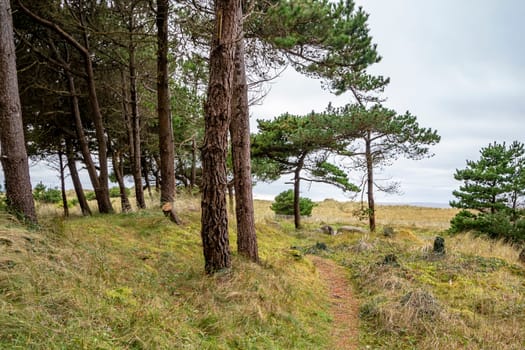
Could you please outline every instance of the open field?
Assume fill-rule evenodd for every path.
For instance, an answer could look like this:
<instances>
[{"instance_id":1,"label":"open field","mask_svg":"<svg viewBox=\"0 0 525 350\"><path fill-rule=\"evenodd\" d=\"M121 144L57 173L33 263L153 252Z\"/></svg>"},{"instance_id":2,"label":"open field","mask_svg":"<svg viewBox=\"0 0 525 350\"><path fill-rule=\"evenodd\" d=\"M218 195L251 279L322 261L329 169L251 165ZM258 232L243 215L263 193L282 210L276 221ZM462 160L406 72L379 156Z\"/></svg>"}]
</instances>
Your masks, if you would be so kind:
<instances>
[{"instance_id":1,"label":"open field","mask_svg":"<svg viewBox=\"0 0 525 350\"><path fill-rule=\"evenodd\" d=\"M233 269L210 277L204 275L200 240L199 199L183 198L176 203L184 224L175 227L157 210L152 209L129 214L98 215L88 218L77 216L65 220L56 215L54 207L39 207L43 227L33 230L25 229L6 213L0 213L0 349L333 349L336 342L330 336L334 321L326 285L311 261L311 254L335 261L346 270L359 305L359 349L525 349L525 267L517 261L519 248L469 235L448 236L443 231L456 210L390 206L378 208L378 233L329 236L318 231L320 224L365 226L352 215L356 204L326 200L315 208L311 217L304 219L304 229L295 232L291 220L274 217L268 201L256 201L256 220L262 265L248 263L233 253ZM445 237L447 252L444 256L434 255L430 248L437 234ZM394 237L383 237L382 226L394 227ZM231 250L235 252L235 229L231 227Z\"/></svg>"}]
</instances>

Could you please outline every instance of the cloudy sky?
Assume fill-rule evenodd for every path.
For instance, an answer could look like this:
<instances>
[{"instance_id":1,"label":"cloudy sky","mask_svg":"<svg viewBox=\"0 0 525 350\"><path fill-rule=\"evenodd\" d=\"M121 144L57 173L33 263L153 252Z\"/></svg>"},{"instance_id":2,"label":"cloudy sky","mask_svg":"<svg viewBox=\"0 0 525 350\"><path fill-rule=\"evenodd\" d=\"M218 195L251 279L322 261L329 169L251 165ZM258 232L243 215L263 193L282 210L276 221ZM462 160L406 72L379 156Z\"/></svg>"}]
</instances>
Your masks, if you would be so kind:
<instances>
[{"instance_id":1,"label":"cloudy sky","mask_svg":"<svg viewBox=\"0 0 525 350\"><path fill-rule=\"evenodd\" d=\"M452 197L451 192L460 185L452 178L456 168L464 168L466 159L479 159L479 149L494 141L525 141L525 20L525 3L520 0L489 1L485 0L390 0L356 0L370 14L369 28L383 60L372 68L371 72L391 77L391 82L384 95L387 99L385 105L402 113L407 110L416 115L421 126L436 129L442 138L441 143L433 148L435 157L420 161L401 160L383 171L382 177L400 181L403 195L379 196L379 200L385 202L426 202L447 203ZM283 112L302 114L315 110L322 111L330 100L336 105L343 105L351 100L349 95L336 97L322 90L319 82L304 78L290 69L275 83L263 104L252 109L253 119L279 115ZM345 199L343 195L333 188L313 184L304 188L302 195L317 199L327 198ZM286 188L282 181L272 185L260 184L255 187L255 195L262 196L275 194Z\"/></svg>"},{"instance_id":2,"label":"cloudy sky","mask_svg":"<svg viewBox=\"0 0 525 350\"><path fill-rule=\"evenodd\" d=\"M452 198L451 192L460 184L453 179L455 169L464 168L466 159L478 159L480 148L494 141L525 141L525 6L525 2L518 0L489 1L485 0L356 0L370 14L369 26L383 60L370 71L390 77L391 83L383 95L388 99L385 105L402 113L407 110L416 115L421 126L436 129L443 139L433 150L435 157L420 161L400 160L384 171L381 177L401 181L403 195L397 196L379 195L379 200L385 202L423 202L446 203ZM304 78L290 69L272 84L272 89L263 104L252 109L252 127L256 118L270 118L285 112L305 114L313 110L322 111L331 100L337 106L350 102L350 95L336 97L321 89L320 82ZM318 200L325 198L346 199L344 195L334 188L317 184L304 184L302 195ZM50 187L59 182L55 171L40 166L32 169L32 183L42 182ZM258 197L271 198L281 191L290 187L283 180L273 184L258 184L253 191Z\"/></svg>"}]
</instances>

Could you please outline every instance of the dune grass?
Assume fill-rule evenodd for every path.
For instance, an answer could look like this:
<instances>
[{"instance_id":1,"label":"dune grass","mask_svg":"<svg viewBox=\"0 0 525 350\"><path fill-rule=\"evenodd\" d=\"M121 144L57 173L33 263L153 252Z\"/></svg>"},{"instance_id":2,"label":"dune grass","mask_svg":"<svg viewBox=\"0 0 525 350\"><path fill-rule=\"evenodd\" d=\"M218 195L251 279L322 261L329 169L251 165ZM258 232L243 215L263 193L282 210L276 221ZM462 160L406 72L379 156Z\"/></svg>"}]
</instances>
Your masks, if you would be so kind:
<instances>
[{"instance_id":1,"label":"dune grass","mask_svg":"<svg viewBox=\"0 0 525 350\"><path fill-rule=\"evenodd\" d=\"M321 224L365 226L351 214L357 205L329 200L319 203L300 231L295 231L292 220L276 219L267 201L256 201L256 221L262 265L251 264L233 253L233 269L209 277L204 274L200 237L199 199L180 198L176 205L185 224L174 226L156 209L126 214L98 215L84 219L74 211L66 221L50 208L40 207L42 227L36 230L25 229L7 214L0 212L0 349L333 349L333 340L329 336L333 321L330 312L329 295L308 255L315 254L333 260L348 269L360 306L360 349L525 349L525 267L517 262L518 248L470 235L447 236L443 232L455 210L403 207L378 207L379 233L365 235L351 234L328 236L317 231ZM447 252L444 256L433 255L431 247L436 234L445 236ZM394 227L394 237L382 236L382 226ZM231 218L231 250L236 251L234 226Z\"/></svg>"},{"instance_id":2,"label":"dune grass","mask_svg":"<svg viewBox=\"0 0 525 350\"><path fill-rule=\"evenodd\" d=\"M447 252L444 256L432 253L432 243L438 232L426 229L414 229L400 228L391 239L375 233L369 236L344 235L326 238L322 243L301 248L305 252L314 253L337 261L348 268L360 302L360 343L363 348L382 349L525 349L525 266L518 264L519 250L515 247L471 235L445 236Z\"/></svg>"}]
</instances>

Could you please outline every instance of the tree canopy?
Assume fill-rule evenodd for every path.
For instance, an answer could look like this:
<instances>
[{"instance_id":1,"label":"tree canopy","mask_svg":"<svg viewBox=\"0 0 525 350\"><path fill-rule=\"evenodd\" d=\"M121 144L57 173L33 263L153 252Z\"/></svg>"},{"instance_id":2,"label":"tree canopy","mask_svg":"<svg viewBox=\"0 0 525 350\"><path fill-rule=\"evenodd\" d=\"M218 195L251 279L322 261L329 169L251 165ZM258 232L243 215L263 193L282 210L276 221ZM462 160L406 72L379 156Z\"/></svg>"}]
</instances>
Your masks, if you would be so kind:
<instances>
[{"instance_id":1,"label":"tree canopy","mask_svg":"<svg viewBox=\"0 0 525 350\"><path fill-rule=\"evenodd\" d=\"M341 138L335 126L337 120L334 116L324 113L312 113L302 116L285 113L272 120L258 120L259 133L252 136L252 155L255 159L256 167L256 176L263 180L275 179L283 175L293 174L294 194L294 212L296 229L300 227L300 210L299 205L300 185L301 181L319 182L333 185L345 191L358 192L358 187L351 183L346 173L334 164L330 163L330 157L335 151L344 147L346 140Z\"/></svg>"},{"instance_id":2,"label":"tree canopy","mask_svg":"<svg viewBox=\"0 0 525 350\"><path fill-rule=\"evenodd\" d=\"M525 239L524 207L525 203L525 147L523 143L515 141L510 144L493 142L480 150L480 157L478 161L467 160L467 165L465 169L457 169L454 178L463 183L453 194L457 199L450 202L451 207L465 209L452 220L452 231L475 230L486 233L494 237L500 237Z\"/></svg>"}]
</instances>

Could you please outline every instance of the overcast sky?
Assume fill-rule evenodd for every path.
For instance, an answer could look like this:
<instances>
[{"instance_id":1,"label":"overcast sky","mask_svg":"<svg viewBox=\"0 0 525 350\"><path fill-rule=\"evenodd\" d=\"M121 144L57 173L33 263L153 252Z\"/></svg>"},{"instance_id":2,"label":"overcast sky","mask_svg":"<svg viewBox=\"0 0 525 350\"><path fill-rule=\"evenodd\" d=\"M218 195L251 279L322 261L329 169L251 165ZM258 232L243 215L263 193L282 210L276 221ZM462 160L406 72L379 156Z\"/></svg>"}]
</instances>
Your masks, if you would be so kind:
<instances>
[{"instance_id":1,"label":"overcast sky","mask_svg":"<svg viewBox=\"0 0 525 350\"><path fill-rule=\"evenodd\" d=\"M420 161L400 160L383 172L382 177L400 181L403 194L399 196L379 196L379 200L385 202L428 202L447 203L452 197L451 192L460 185L452 178L456 168L464 168L466 159L478 159L480 148L494 141L525 141L525 87L525 1L517 0L490 1L486 0L356 0L370 14L369 28L383 60L372 68L371 72L391 77L391 82L383 95L388 99L384 104L402 113L408 110L417 117L421 126L436 129L442 138L441 143L431 150L436 154L433 158ZM322 111L331 100L337 107L351 101L348 95L337 97L321 89L320 82L302 77L291 69L272 84L272 89L263 104L252 109L252 127L256 125L255 119L274 117L284 112L305 114L313 110ZM334 188L317 184L304 184L302 195L318 200L325 198L346 199L344 195ZM270 198L291 185L284 185L285 179L275 184L258 184L254 190L255 196ZM38 166L38 171L33 168L31 174L33 184L41 181L48 186L58 183L56 172Z\"/></svg>"},{"instance_id":2,"label":"overcast sky","mask_svg":"<svg viewBox=\"0 0 525 350\"><path fill-rule=\"evenodd\" d=\"M432 148L435 157L420 161L401 160L384 170L382 177L400 181L403 195L379 196L379 200L385 202L427 202L448 203L459 183L452 178L456 168L464 168L467 159L479 159L479 149L494 141L525 141L525 2L518 0L489 1L485 0L356 0L370 14L369 28L383 60L371 69L372 73L390 76L391 82L384 95L387 99L385 105L402 113L408 110L418 117L420 126L436 129L442 138L440 144ZM284 112L304 114L313 110L322 111L331 100L337 106L350 102L350 95L336 97L321 89L319 81L304 78L289 69L273 86L263 104L252 109L252 124L258 118L272 117ZM302 195L318 200L324 198L345 199L337 189L315 184L303 187ZM253 192L259 196L278 193L287 187L282 182L272 185L258 184Z\"/></svg>"}]
</instances>

